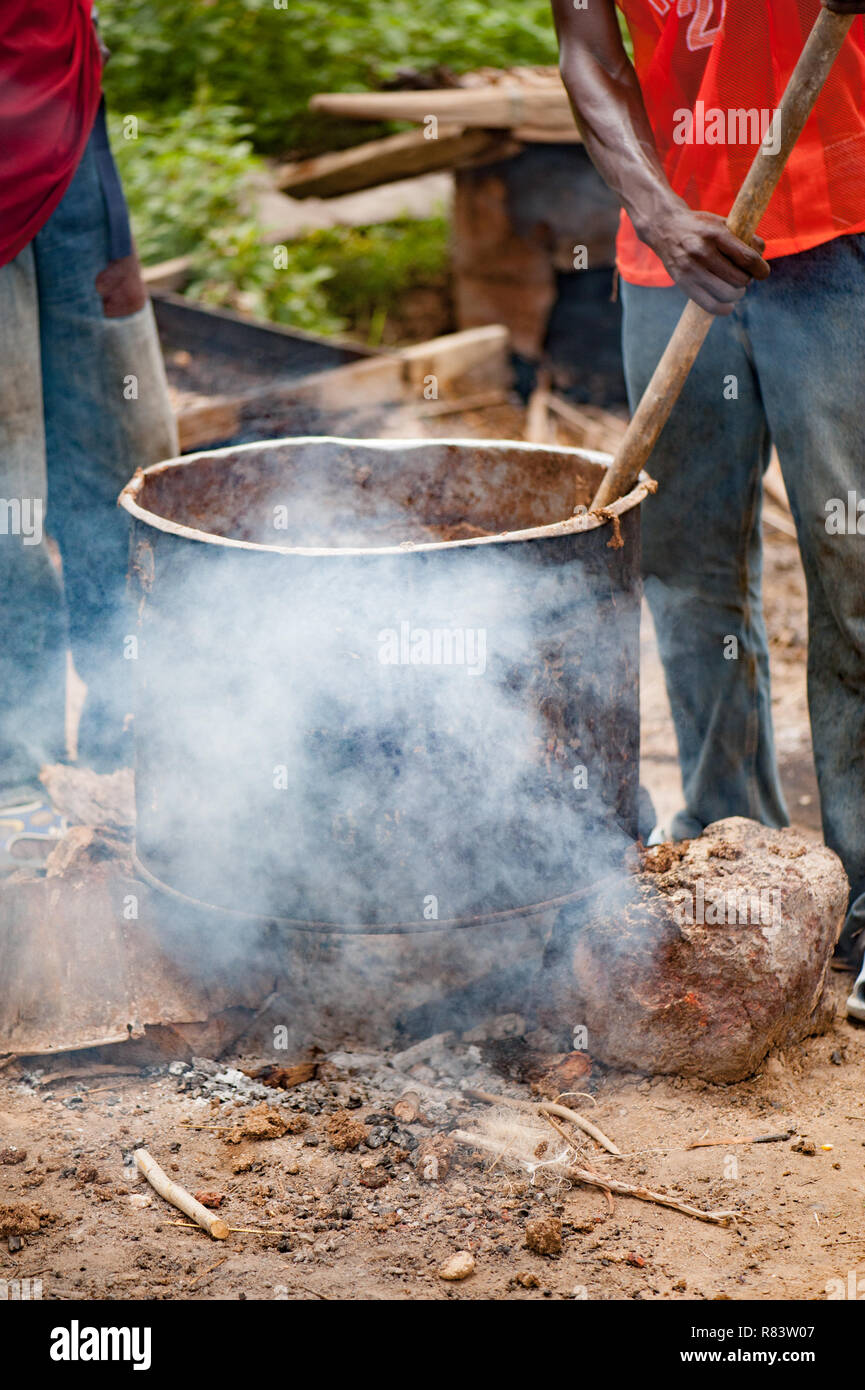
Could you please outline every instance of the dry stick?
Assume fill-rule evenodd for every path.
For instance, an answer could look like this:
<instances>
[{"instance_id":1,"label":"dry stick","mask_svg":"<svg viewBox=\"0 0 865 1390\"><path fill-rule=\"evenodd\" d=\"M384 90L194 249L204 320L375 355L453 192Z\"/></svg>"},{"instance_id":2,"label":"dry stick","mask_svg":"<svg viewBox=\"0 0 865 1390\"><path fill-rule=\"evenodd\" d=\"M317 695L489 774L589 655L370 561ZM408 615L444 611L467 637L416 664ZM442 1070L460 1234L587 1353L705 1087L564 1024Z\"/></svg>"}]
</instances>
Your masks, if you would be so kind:
<instances>
[{"instance_id":1,"label":"dry stick","mask_svg":"<svg viewBox=\"0 0 865 1390\"><path fill-rule=\"evenodd\" d=\"M710 1224L725 1225L741 1220L741 1213L733 1211L720 1211L708 1212L646 1188L633 1186L581 1168L568 1168L565 1175L570 1179L599 1187L612 1192L666 1207L678 1212Z\"/></svg>"},{"instance_id":2,"label":"dry stick","mask_svg":"<svg viewBox=\"0 0 865 1390\"><path fill-rule=\"evenodd\" d=\"M286 1228L271 1227L267 1228L242 1228L226 1226L227 1233L235 1233L265 1235L275 1234L286 1235L291 1234L290 1230ZM197 1228L194 1223L169 1222L168 1224L177 1228L193 1230Z\"/></svg>"},{"instance_id":3,"label":"dry stick","mask_svg":"<svg viewBox=\"0 0 865 1390\"><path fill-rule=\"evenodd\" d=\"M142 1148L134 1151L133 1157L136 1167L158 1194L189 1217L215 1239L222 1240L227 1238L229 1229L225 1221L206 1208L185 1189L170 1179L146 1150Z\"/></svg>"},{"instance_id":4,"label":"dry stick","mask_svg":"<svg viewBox=\"0 0 865 1390\"><path fill-rule=\"evenodd\" d=\"M739 1215L733 1212L706 1213L702 1210L666 1197L664 1194L656 1193L644 1187L635 1187L580 1168L573 1168L566 1171L568 1177L603 1185L609 1199L612 1190L643 1200L667 1206L678 1211L715 1224L725 1224ZM551 1116L545 1115L546 1120L573 1150L573 1144L570 1138Z\"/></svg>"},{"instance_id":5,"label":"dry stick","mask_svg":"<svg viewBox=\"0 0 865 1390\"><path fill-rule=\"evenodd\" d=\"M778 1133L740 1138L703 1139L692 1142L686 1146L686 1151L707 1147L727 1147L735 1145L760 1144L783 1142L795 1135L795 1129L782 1133Z\"/></svg>"},{"instance_id":6,"label":"dry stick","mask_svg":"<svg viewBox=\"0 0 865 1390\"><path fill-rule=\"evenodd\" d=\"M581 1114L567 1107L550 1102L531 1102L502 1096L480 1090L471 1089L464 1093L471 1098L483 1101L489 1104L499 1104L536 1113L551 1114L570 1121L590 1136L608 1152L615 1156L621 1157L621 1151L604 1133Z\"/></svg>"},{"instance_id":7,"label":"dry stick","mask_svg":"<svg viewBox=\"0 0 865 1390\"><path fill-rule=\"evenodd\" d=\"M203 1279L214 1272L227 1261L228 1256L225 1256L210 1267L203 1271L192 1280L188 1287L193 1288Z\"/></svg>"},{"instance_id":8,"label":"dry stick","mask_svg":"<svg viewBox=\"0 0 865 1390\"><path fill-rule=\"evenodd\" d=\"M550 1114L545 1113L544 1117L560 1137L564 1139L569 1148L576 1154L577 1151L571 1138ZM615 1209L611 1190L608 1186L603 1188L604 1195L608 1205L610 1215L614 1215Z\"/></svg>"},{"instance_id":9,"label":"dry stick","mask_svg":"<svg viewBox=\"0 0 865 1390\"><path fill-rule=\"evenodd\" d=\"M631 1185L588 1170L574 1167L565 1169L562 1175L573 1181L580 1182L611 1192L668 1207L678 1212L711 1224L725 1225L741 1219L741 1214L733 1211L707 1212L645 1188ZM500 1146L490 1139L461 1130L454 1130L451 1134L452 1139L472 1147L500 1155Z\"/></svg>"}]
</instances>

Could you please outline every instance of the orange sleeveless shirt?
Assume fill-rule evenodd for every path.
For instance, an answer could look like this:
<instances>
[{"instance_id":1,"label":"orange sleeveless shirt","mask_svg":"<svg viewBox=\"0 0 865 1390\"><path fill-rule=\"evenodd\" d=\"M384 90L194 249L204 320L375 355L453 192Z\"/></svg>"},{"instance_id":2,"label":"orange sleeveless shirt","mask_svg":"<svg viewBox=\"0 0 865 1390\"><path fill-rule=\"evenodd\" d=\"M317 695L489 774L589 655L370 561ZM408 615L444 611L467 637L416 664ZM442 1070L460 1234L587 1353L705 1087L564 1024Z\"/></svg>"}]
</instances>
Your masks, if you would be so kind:
<instances>
[{"instance_id":1,"label":"orange sleeveless shirt","mask_svg":"<svg viewBox=\"0 0 865 1390\"><path fill-rule=\"evenodd\" d=\"M635 66L665 172L672 187L693 209L727 215L820 10L820 0L618 0L633 40ZM758 232L767 242L767 259L800 252L844 234L865 231L865 18L858 16L791 158ZM625 280L638 285L667 286L673 283L655 254L639 240L627 214L623 210L617 244L618 267Z\"/></svg>"}]
</instances>

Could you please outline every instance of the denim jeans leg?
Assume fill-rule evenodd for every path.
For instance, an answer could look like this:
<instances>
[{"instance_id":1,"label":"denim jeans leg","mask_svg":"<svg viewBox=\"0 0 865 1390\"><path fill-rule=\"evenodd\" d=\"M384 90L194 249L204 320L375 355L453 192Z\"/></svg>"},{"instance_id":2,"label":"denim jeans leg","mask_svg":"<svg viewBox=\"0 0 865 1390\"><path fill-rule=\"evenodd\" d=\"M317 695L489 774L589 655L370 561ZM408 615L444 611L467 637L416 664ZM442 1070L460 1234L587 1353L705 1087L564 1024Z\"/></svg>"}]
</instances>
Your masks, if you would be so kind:
<instances>
[{"instance_id":1,"label":"denim jeans leg","mask_svg":"<svg viewBox=\"0 0 865 1390\"><path fill-rule=\"evenodd\" d=\"M686 805L670 828L676 839L699 834L708 823L733 815L750 817L773 827L789 823L774 755L767 639L762 611L760 511L762 474L770 456L768 429L747 340L738 314L716 321L647 467L660 488L642 507L643 565L647 597L655 623L678 742ZM680 290L624 285L623 289L625 370L631 403L636 404L674 330L687 299Z\"/></svg>"},{"instance_id":2,"label":"denim jeans leg","mask_svg":"<svg viewBox=\"0 0 865 1390\"><path fill-rule=\"evenodd\" d=\"M807 583L809 620L808 689L813 742L825 841L840 856L851 884L850 909L842 941L849 952L863 947L865 926L865 509L838 535L826 512L865 499L865 235L838 238L816 249L774 261L772 279L749 290L747 317L769 423L778 450L796 525Z\"/></svg>"},{"instance_id":3,"label":"denim jeans leg","mask_svg":"<svg viewBox=\"0 0 865 1390\"><path fill-rule=\"evenodd\" d=\"M92 138L66 196L33 243L38 285L48 471L52 502L52 527L62 553L71 642L76 667L89 689L79 731L79 757L102 771L127 759L129 740L121 732L130 707L124 638L134 630L127 597L128 522L116 504L118 494L135 470L179 451L151 305L123 318L106 318L94 281L109 262L109 222Z\"/></svg>"},{"instance_id":4,"label":"denim jeans leg","mask_svg":"<svg viewBox=\"0 0 865 1390\"><path fill-rule=\"evenodd\" d=\"M11 262L0 268L0 579L0 791L35 781L41 764L65 756L65 685L67 634L59 579L43 535L46 516L46 469L36 276L32 248L28 246Z\"/></svg>"}]
</instances>

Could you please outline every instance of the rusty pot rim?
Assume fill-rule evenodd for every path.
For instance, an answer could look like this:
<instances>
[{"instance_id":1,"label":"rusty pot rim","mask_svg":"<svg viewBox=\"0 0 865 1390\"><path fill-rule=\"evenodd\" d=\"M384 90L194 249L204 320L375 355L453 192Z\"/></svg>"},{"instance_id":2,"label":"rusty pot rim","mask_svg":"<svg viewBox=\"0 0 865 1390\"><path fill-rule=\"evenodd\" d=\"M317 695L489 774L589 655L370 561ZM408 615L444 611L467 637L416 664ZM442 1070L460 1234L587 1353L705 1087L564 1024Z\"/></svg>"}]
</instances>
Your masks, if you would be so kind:
<instances>
[{"instance_id":1,"label":"rusty pot rim","mask_svg":"<svg viewBox=\"0 0 865 1390\"><path fill-rule=\"evenodd\" d=\"M172 521L141 506L138 499L147 477L192 464L204 458L229 460L239 454L287 444L296 447L314 444L331 444L395 450L457 446L473 448L481 447L527 453L557 453L608 467L613 461L611 454L573 447L504 440L487 440L460 437L360 439L337 436L321 435L283 437L200 451L170 458L136 471L119 495L118 504L135 519L165 533L204 544L267 553L315 557L396 555L449 550L560 537L594 530L609 524L613 516L620 516L640 505L654 489L653 481L644 471L634 489L601 512L587 512L552 524L488 536L433 542L405 542L384 546L330 547L285 546L246 541L222 536Z\"/></svg>"}]
</instances>

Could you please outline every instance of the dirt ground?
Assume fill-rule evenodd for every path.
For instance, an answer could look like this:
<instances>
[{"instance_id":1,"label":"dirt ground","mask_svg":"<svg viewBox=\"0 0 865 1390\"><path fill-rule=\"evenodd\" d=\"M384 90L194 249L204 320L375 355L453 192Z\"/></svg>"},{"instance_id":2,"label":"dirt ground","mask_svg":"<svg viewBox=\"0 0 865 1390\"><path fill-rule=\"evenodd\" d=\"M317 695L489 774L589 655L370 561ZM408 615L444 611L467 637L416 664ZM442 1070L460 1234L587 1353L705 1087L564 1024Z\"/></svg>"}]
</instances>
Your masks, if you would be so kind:
<instances>
[{"instance_id":1,"label":"dirt ground","mask_svg":"<svg viewBox=\"0 0 865 1390\"><path fill-rule=\"evenodd\" d=\"M130 1067L117 1049L112 1072L90 1058L13 1061L0 1077L0 1280L39 1279L45 1299L765 1299L820 1300L848 1289L851 1271L865 1289L865 1029L846 1021L842 1007L850 976L834 975L838 1009L833 1032L768 1059L757 1076L736 1086L619 1074L595 1065L568 1099L615 1140L625 1157L615 1158L582 1140L579 1157L595 1169L707 1209L733 1210L737 1220L722 1227L621 1195L610 1206L601 1191L571 1183L551 1168L529 1173L443 1137L455 1128L476 1131L499 1112L466 1096L467 1087L530 1100L530 1086L501 1063L508 1049L482 1036L520 1032L520 1019L497 1019L466 1037L446 1034L399 1055L341 1053L314 1057L315 1076L284 1091L265 1087L236 1070L274 1061L274 1057L237 1056ZM819 816L805 705L805 610L803 581L794 542L767 531L766 609L771 638L779 759L795 825L819 836ZM676 809L680 792L670 718L649 622L643 635L643 775L663 819ZM191 1228L140 1180L128 1159L138 1145L145 1145L173 1177L193 1192L214 1194L233 1233L224 1245ZM527 1227L541 1215L561 1220L562 1253L541 1255L526 1247ZM243 1137L254 1106L273 1107L275 1138ZM443 1262L460 1251L471 1253L474 1271L458 1282L440 1277ZM564 1147L550 1128L547 1161ZM736 1142L779 1133L787 1138L764 1143ZM686 1148L699 1139L721 1140L717 1147ZM416 1093L406 1110L397 1104L407 1091Z\"/></svg>"},{"instance_id":2,"label":"dirt ground","mask_svg":"<svg viewBox=\"0 0 865 1390\"><path fill-rule=\"evenodd\" d=\"M719 1226L621 1195L611 1211L602 1193L538 1171L536 1179L455 1144L444 1177L439 1136L456 1126L473 1131L494 1111L467 1098L460 1085L529 1098L529 1086L511 1083L482 1061L486 1046L450 1038L416 1060L341 1053L320 1061L317 1078L266 1098L227 1062L175 1063L146 1075L38 1076L33 1068L1 1087L2 1228L25 1231L18 1253L0 1250L0 1280L40 1279L43 1299L146 1299L823 1299L855 1273L865 1287L865 1124L865 1032L839 1017L834 1032L770 1059L755 1079L730 1088L674 1079L648 1079L595 1070L587 1084L595 1099L572 1099L627 1155L608 1157L587 1140L581 1159L604 1173L706 1208L738 1213L733 1225ZM219 1212L234 1230L224 1244L176 1223L185 1219L151 1192L125 1159L142 1143L188 1189L222 1198ZM281 1138L235 1140L239 1121L259 1104L271 1105L291 1128ZM526 1248L527 1228L542 1215L561 1220L562 1252L543 1256ZM475 1271L463 1281L447 1282L438 1273L452 1254L470 1252ZM395 1119L392 1107L408 1089L420 1094L421 1117L410 1124ZM773 1143L733 1143L769 1134L791 1136ZM723 1140L719 1147L686 1149L700 1138ZM336 1148L346 1137L362 1139L356 1150Z\"/></svg>"}]
</instances>

